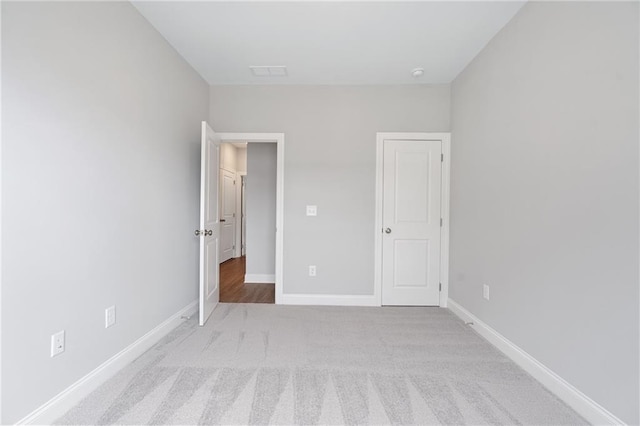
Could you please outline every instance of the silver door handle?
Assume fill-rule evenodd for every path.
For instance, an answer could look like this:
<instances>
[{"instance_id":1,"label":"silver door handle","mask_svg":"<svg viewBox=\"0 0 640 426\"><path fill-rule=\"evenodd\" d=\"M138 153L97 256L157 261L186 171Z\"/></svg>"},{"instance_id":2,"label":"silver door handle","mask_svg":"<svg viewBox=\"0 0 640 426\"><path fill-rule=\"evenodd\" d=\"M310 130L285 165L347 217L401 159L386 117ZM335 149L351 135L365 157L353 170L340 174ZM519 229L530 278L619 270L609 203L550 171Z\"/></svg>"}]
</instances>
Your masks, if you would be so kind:
<instances>
[{"instance_id":1,"label":"silver door handle","mask_svg":"<svg viewBox=\"0 0 640 426\"><path fill-rule=\"evenodd\" d=\"M390 228L386 228L384 232L388 234L390 234L392 232Z\"/></svg>"},{"instance_id":2,"label":"silver door handle","mask_svg":"<svg viewBox=\"0 0 640 426\"><path fill-rule=\"evenodd\" d=\"M211 236L213 232L212 230L205 230L204 233L205 236Z\"/></svg>"},{"instance_id":3,"label":"silver door handle","mask_svg":"<svg viewBox=\"0 0 640 426\"><path fill-rule=\"evenodd\" d=\"M195 236L200 236L202 233L203 232L199 230L195 230Z\"/></svg>"}]
</instances>

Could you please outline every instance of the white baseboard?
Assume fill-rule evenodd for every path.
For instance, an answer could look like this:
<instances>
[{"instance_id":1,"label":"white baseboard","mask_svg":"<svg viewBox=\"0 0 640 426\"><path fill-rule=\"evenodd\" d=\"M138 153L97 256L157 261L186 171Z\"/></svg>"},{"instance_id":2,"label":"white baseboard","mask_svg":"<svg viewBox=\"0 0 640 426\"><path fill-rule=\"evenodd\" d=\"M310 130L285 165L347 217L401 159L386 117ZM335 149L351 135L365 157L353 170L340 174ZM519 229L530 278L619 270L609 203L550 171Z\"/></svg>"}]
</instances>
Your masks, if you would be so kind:
<instances>
[{"instance_id":1,"label":"white baseboard","mask_svg":"<svg viewBox=\"0 0 640 426\"><path fill-rule=\"evenodd\" d=\"M184 321L181 317L191 315L197 311L198 301L194 301L118 353L34 411L16 423L19 424L51 424L90 393L150 348Z\"/></svg>"},{"instance_id":2,"label":"white baseboard","mask_svg":"<svg viewBox=\"0 0 640 426\"><path fill-rule=\"evenodd\" d=\"M244 282L248 284L257 283L275 283L275 275L273 274L245 274Z\"/></svg>"},{"instance_id":3,"label":"white baseboard","mask_svg":"<svg viewBox=\"0 0 640 426\"><path fill-rule=\"evenodd\" d=\"M380 306L380 305L376 297L372 295L336 295L304 294L283 294L279 304L288 305L321 305L344 306Z\"/></svg>"},{"instance_id":4,"label":"white baseboard","mask_svg":"<svg viewBox=\"0 0 640 426\"><path fill-rule=\"evenodd\" d=\"M625 425L621 420L587 396L554 372L485 323L480 320L456 302L449 298L449 309L457 316L467 323L472 322L472 328L501 351L509 358L540 382L552 392L581 415L593 425Z\"/></svg>"}]
</instances>

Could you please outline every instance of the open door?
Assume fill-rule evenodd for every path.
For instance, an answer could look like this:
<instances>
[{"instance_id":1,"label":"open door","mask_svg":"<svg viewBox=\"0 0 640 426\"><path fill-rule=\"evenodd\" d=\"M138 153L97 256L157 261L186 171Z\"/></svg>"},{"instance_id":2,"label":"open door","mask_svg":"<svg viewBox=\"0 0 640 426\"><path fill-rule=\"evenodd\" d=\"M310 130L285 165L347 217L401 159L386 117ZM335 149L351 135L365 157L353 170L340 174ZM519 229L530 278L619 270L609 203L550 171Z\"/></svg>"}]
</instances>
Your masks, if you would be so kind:
<instances>
[{"instance_id":1,"label":"open door","mask_svg":"<svg viewBox=\"0 0 640 426\"><path fill-rule=\"evenodd\" d=\"M219 252L220 230L218 203L218 198L219 176L218 178L220 146L211 127L204 120L202 124L201 155L201 172L200 229L195 231L200 240L200 272L199 277L200 281L199 298L199 325L203 326L219 302Z\"/></svg>"}]
</instances>

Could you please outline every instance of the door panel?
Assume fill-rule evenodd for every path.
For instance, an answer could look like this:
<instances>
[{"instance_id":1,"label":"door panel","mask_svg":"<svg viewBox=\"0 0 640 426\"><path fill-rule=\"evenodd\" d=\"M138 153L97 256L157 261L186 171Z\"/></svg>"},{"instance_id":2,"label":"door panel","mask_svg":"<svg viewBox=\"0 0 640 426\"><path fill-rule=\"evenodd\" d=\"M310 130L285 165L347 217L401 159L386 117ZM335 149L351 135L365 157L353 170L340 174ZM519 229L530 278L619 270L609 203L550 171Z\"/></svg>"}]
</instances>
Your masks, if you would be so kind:
<instances>
[{"instance_id":1,"label":"door panel","mask_svg":"<svg viewBox=\"0 0 640 426\"><path fill-rule=\"evenodd\" d=\"M382 304L387 305L403 305L426 306L439 304L440 250L441 147L441 141L401 141L385 140L383 151L383 241L382 268Z\"/></svg>"},{"instance_id":2,"label":"door panel","mask_svg":"<svg viewBox=\"0 0 640 426\"><path fill-rule=\"evenodd\" d=\"M395 153L395 204L394 208L395 222L424 223L429 223L429 161L427 153L417 152L404 152L400 151ZM426 187L426 191L422 190Z\"/></svg>"},{"instance_id":3,"label":"door panel","mask_svg":"<svg viewBox=\"0 0 640 426\"><path fill-rule=\"evenodd\" d=\"M394 240L394 273L393 288L404 287L425 287L428 281L429 257L429 240Z\"/></svg>"},{"instance_id":4,"label":"door panel","mask_svg":"<svg viewBox=\"0 0 640 426\"><path fill-rule=\"evenodd\" d=\"M221 232L220 255L220 263L232 258L234 254L235 242L235 216L236 202L235 173L225 170L220 170L221 194Z\"/></svg>"},{"instance_id":5,"label":"door panel","mask_svg":"<svg viewBox=\"0 0 640 426\"><path fill-rule=\"evenodd\" d=\"M213 297L215 292L219 291L219 280L213 278L215 277L219 277L219 264L215 261L219 258L218 246L217 242L213 239L209 239L206 244L206 260L207 274L209 278L208 283L205 290L205 297L208 299Z\"/></svg>"},{"instance_id":6,"label":"door panel","mask_svg":"<svg viewBox=\"0 0 640 426\"><path fill-rule=\"evenodd\" d=\"M197 232L200 238L199 311L199 324L203 326L219 302L219 246L220 228L218 218L218 194L219 144L213 131L206 122L202 122L201 177L201 195L200 228Z\"/></svg>"}]
</instances>

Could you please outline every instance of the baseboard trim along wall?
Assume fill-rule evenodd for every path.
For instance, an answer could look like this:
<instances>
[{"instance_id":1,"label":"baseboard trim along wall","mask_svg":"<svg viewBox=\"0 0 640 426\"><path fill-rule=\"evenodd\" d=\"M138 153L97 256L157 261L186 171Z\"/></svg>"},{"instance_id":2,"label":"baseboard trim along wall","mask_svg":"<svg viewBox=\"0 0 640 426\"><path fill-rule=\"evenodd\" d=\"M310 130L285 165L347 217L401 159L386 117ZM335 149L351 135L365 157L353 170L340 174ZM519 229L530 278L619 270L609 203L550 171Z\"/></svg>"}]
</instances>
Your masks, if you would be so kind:
<instances>
[{"instance_id":1,"label":"baseboard trim along wall","mask_svg":"<svg viewBox=\"0 0 640 426\"><path fill-rule=\"evenodd\" d=\"M311 294L283 294L279 303L286 305L304 305L357 306L380 306L378 299L373 295L333 295Z\"/></svg>"},{"instance_id":2,"label":"baseboard trim along wall","mask_svg":"<svg viewBox=\"0 0 640 426\"><path fill-rule=\"evenodd\" d=\"M260 283L271 283L271 284L275 283L275 274L245 274L244 282L247 284Z\"/></svg>"},{"instance_id":3,"label":"baseboard trim along wall","mask_svg":"<svg viewBox=\"0 0 640 426\"><path fill-rule=\"evenodd\" d=\"M449 298L448 309L465 322L472 322L472 328L518 365L540 382L552 392L581 415L592 424L599 425L625 425L622 421L537 360L485 323L480 320L456 302Z\"/></svg>"},{"instance_id":4,"label":"baseboard trim along wall","mask_svg":"<svg viewBox=\"0 0 640 426\"><path fill-rule=\"evenodd\" d=\"M132 362L155 344L184 321L183 316L189 316L195 313L199 307L197 300L188 305L102 364L21 420L16 424L51 424L85 397L127 365Z\"/></svg>"}]
</instances>

